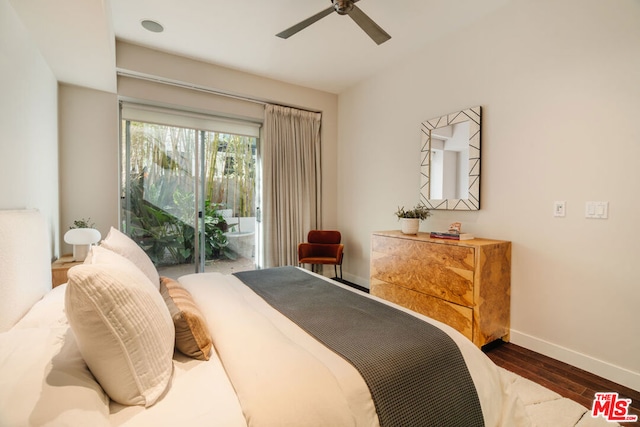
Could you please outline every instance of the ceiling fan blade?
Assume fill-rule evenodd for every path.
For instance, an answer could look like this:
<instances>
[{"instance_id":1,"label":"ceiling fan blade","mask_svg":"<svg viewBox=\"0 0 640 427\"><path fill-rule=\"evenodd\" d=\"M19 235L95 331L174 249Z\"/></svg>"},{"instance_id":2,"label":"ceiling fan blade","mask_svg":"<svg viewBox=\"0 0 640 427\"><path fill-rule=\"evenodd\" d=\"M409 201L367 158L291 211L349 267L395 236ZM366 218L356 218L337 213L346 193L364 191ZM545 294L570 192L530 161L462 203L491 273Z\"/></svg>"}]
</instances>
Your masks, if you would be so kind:
<instances>
[{"instance_id":1,"label":"ceiling fan blade","mask_svg":"<svg viewBox=\"0 0 640 427\"><path fill-rule=\"evenodd\" d=\"M385 42L392 37L387 33L377 24L362 11L361 9L354 5L352 10L349 12L349 16L368 34L371 39L379 45Z\"/></svg>"},{"instance_id":2,"label":"ceiling fan blade","mask_svg":"<svg viewBox=\"0 0 640 427\"><path fill-rule=\"evenodd\" d=\"M307 27L316 22L322 18L327 16L336 10L332 6L312 16L289 28L275 35L277 36L286 39Z\"/></svg>"}]
</instances>

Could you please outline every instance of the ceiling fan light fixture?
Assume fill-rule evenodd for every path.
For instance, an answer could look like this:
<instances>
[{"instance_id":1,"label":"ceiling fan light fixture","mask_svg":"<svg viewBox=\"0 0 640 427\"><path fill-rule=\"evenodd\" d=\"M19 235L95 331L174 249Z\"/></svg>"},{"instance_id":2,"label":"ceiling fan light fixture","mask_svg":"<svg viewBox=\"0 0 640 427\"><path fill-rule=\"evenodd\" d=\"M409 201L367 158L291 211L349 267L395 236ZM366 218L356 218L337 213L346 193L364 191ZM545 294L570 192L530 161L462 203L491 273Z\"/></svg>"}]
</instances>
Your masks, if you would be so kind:
<instances>
[{"instance_id":1,"label":"ceiling fan light fixture","mask_svg":"<svg viewBox=\"0 0 640 427\"><path fill-rule=\"evenodd\" d=\"M141 23L142 27L149 31L157 33L160 33L164 31L164 27L159 23L155 21L151 20L142 20Z\"/></svg>"},{"instance_id":2,"label":"ceiling fan light fixture","mask_svg":"<svg viewBox=\"0 0 640 427\"><path fill-rule=\"evenodd\" d=\"M354 6L354 2L351 0L332 0L333 2L334 8L338 14L343 15L345 15L352 11Z\"/></svg>"}]
</instances>

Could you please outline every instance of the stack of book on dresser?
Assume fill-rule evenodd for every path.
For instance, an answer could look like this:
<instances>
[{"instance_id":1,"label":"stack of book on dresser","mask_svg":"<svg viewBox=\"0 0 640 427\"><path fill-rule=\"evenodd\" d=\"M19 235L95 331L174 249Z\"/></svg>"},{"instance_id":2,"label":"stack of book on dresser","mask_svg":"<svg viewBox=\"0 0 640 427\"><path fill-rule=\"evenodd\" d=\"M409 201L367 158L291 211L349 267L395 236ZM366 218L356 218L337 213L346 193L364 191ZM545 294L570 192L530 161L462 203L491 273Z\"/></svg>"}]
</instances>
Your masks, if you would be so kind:
<instances>
[{"instance_id":1,"label":"stack of book on dresser","mask_svg":"<svg viewBox=\"0 0 640 427\"><path fill-rule=\"evenodd\" d=\"M470 233L461 233L448 231L438 232L433 230L430 234L431 239L432 238L446 239L453 240L469 240L474 239L474 235Z\"/></svg>"}]
</instances>

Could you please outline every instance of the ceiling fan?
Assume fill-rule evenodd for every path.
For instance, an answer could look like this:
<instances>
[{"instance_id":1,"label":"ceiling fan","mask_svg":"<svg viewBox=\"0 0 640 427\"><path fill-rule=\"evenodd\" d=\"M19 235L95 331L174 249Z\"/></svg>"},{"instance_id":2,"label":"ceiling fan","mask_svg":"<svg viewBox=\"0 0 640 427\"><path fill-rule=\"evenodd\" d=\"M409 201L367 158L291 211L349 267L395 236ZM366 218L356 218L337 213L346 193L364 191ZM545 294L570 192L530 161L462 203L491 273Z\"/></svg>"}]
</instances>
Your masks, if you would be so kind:
<instances>
[{"instance_id":1,"label":"ceiling fan","mask_svg":"<svg viewBox=\"0 0 640 427\"><path fill-rule=\"evenodd\" d=\"M360 0L331 0L332 6L312 16L289 28L277 34L277 36L286 39L335 11L340 15L347 15L367 33L371 39L379 45L390 39L392 37L387 33L361 10L354 4Z\"/></svg>"}]
</instances>

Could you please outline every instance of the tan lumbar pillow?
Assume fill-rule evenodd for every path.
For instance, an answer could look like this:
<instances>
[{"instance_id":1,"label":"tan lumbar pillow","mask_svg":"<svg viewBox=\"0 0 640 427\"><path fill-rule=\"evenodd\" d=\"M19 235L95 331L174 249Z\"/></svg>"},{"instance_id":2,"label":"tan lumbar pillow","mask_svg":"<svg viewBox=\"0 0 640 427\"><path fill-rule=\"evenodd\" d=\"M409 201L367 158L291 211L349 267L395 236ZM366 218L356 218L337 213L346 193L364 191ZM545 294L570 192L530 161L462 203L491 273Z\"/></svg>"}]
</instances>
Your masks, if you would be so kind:
<instances>
[{"instance_id":1,"label":"tan lumbar pillow","mask_svg":"<svg viewBox=\"0 0 640 427\"><path fill-rule=\"evenodd\" d=\"M166 303L174 323L175 331L175 344L177 349L185 355L201 360L209 360L209 356L212 348L212 339L206 323L206 319L193 299L192 295L175 280L165 277L160 277L160 291Z\"/></svg>"}]
</instances>

